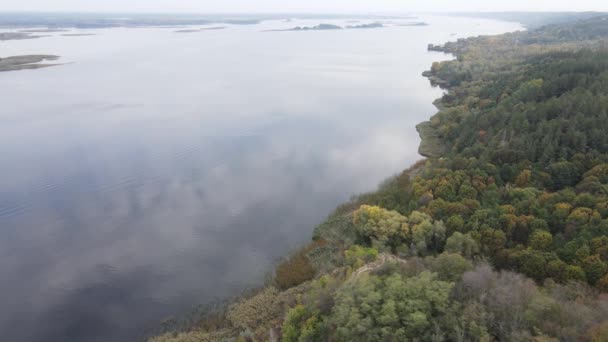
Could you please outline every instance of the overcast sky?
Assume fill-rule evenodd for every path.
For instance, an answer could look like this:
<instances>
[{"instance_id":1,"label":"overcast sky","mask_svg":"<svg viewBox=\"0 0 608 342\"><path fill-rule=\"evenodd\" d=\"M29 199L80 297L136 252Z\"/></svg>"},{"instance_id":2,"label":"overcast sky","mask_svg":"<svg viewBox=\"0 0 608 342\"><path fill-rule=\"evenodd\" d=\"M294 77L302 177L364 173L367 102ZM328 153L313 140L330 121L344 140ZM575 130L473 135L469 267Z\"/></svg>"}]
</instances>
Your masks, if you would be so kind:
<instances>
[{"instance_id":1,"label":"overcast sky","mask_svg":"<svg viewBox=\"0 0 608 342\"><path fill-rule=\"evenodd\" d=\"M608 0L1 0L0 11L86 11L125 12L265 12L405 12L440 11L608 11Z\"/></svg>"}]
</instances>

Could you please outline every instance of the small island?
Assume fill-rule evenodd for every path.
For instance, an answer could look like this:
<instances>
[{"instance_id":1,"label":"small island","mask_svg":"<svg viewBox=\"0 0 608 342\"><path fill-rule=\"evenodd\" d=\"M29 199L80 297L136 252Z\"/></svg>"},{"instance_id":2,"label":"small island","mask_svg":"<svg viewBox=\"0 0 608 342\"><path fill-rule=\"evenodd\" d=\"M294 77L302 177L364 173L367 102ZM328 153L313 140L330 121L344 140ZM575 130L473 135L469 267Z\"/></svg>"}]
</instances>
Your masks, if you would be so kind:
<instances>
[{"instance_id":1,"label":"small island","mask_svg":"<svg viewBox=\"0 0 608 342\"><path fill-rule=\"evenodd\" d=\"M35 39L46 37L50 37L53 35L36 35L36 33L61 33L58 35L70 37L75 36L88 36L97 35L94 33L68 33L71 31L66 29L52 28L40 28L36 29L28 29L20 30L16 32L0 32L0 41L14 40L18 40Z\"/></svg>"},{"instance_id":2,"label":"small island","mask_svg":"<svg viewBox=\"0 0 608 342\"><path fill-rule=\"evenodd\" d=\"M14 40L35 39L43 37L44 36L37 36L27 32L0 32L0 41Z\"/></svg>"},{"instance_id":3,"label":"small island","mask_svg":"<svg viewBox=\"0 0 608 342\"><path fill-rule=\"evenodd\" d=\"M201 31L218 30L222 30L227 28L224 26L217 26L215 27L205 27L200 29Z\"/></svg>"},{"instance_id":4,"label":"small island","mask_svg":"<svg viewBox=\"0 0 608 342\"><path fill-rule=\"evenodd\" d=\"M287 29L266 30L265 32L272 32L291 31L307 31L328 30L339 30L344 29L340 26L329 24L320 24L312 27L304 27L298 26L293 28Z\"/></svg>"},{"instance_id":5,"label":"small island","mask_svg":"<svg viewBox=\"0 0 608 342\"><path fill-rule=\"evenodd\" d=\"M200 32L200 30L196 29L181 29L183 30L179 30L173 31L176 33L189 33Z\"/></svg>"},{"instance_id":6,"label":"small island","mask_svg":"<svg viewBox=\"0 0 608 342\"><path fill-rule=\"evenodd\" d=\"M47 61L54 61L59 59L59 56L51 55L25 55L21 56L15 56L0 58L0 72L9 71L14 71L28 69L36 69L53 66L60 65L58 64L40 64L40 62Z\"/></svg>"},{"instance_id":7,"label":"small island","mask_svg":"<svg viewBox=\"0 0 608 342\"><path fill-rule=\"evenodd\" d=\"M220 30L227 28L223 26L219 26L217 27L207 27L196 29L184 29L173 31L176 33L193 33L205 31Z\"/></svg>"},{"instance_id":8,"label":"small island","mask_svg":"<svg viewBox=\"0 0 608 342\"><path fill-rule=\"evenodd\" d=\"M408 27L413 26L411 27L422 26L429 26L429 24L424 22L413 22L411 23L402 23L397 25L399 26Z\"/></svg>"},{"instance_id":9,"label":"small island","mask_svg":"<svg viewBox=\"0 0 608 342\"><path fill-rule=\"evenodd\" d=\"M375 23L366 24L354 25L350 25L345 28L352 29L366 29L379 28L383 28L384 26L382 23L378 22L373 22Z\"/></svg>"}]
</instances>

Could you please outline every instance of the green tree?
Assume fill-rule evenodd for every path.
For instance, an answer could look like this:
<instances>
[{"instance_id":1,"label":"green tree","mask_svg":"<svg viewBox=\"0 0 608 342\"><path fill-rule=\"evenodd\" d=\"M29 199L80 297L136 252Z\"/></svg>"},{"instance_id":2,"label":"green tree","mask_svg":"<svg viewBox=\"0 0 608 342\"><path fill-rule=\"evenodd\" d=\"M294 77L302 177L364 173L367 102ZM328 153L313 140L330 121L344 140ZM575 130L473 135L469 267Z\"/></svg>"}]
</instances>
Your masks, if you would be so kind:
<instances>
[{"instance_id":1,"label":"green tree","mask_svg":"<svg viewBox=\"0 0 608 342\"><path fill-rule=\"evenodd\" d=\"M461 215L453 215L451 216L450 216L446 223L447 233L447 235L451 235L455 232L463 232L465 224L464 220Z\"/></svg>"},{"instance_id":2,"label":"green tree","mask_svg":"<svg viewBox=\"0 0 608 342\"><path fill-rule=\"evenodd\" d=\"M542 231L538 230L533 233L530 237L529 242L529 246L534 249L538 251L549 251L552 247L553 239L552 234L546 231Z\"/></svg>"},{"instance_id":3,"label":"green tree","mask_svg":"<svg viewBox=\"0 0 608 342\"><path fill-rule=\"evenodd\" d=\"M576 165L570 162L563 161L561 162L554 163L549 166L548 170L552 177L553 183L555 189L561 189L567 187L571 187L575 185L579 180L581 175Z\"/></svg>"},{"instance_id":4,"label":"green tree","mask_svg":"<svg viewBox=\"0 0 608 342\"><path fill-rule=\"evenodd\" d=\"M569 265L565 268L564 277L566 281L585 281L586 279L586 275L584 271L581 267L573 265Z\"/></svg>"},{"instance_id":5,"label":"green tree","mask_svg":"<svg viewBox=\"0 0 608 342\"><path fill-rule=\"evenodd\" d=\"M595 285L601 278L605 276L608 270L608 266L601 259L598 255L593 255L586 258L583 263L583 269L585 272L587 280L590 284Z\"/></svg>"},{"instance_id":6,"label":"green tree","mask_svg":"<svg viewBox=\"0 0 608 342\"><path fill-rule=\"evenodd\" d=\"M452 253L458 253L467 257L471 257L479 253L479 246L476 240L472 238L470 234L463 234L459 232L456 232L446 240L445 251Z\"/></svg>"},{"instance_id":7,"label":"green tree","mask_svg":"<svg viewBox=\"0 0 608 342\"><path fill-rule=\"evenodd\" d=\"M472 269L473 267L472 263L459 254L454 253L450 253L444 252L431 260L432 269L438 276L439 280L452 281L456 281L460 278L463 273Z\"/></svg>"},{"instance_id":8,"label":"green tree","mask_svg":"<svg viewBox=\"0 0 608 342\"><path fill-rule=\"evenodd\" d=\"M358 210L353 213L353 222L359 235L370 242L375 240L384 245L395 247L407 242L410 236L409 231L408 219L395 211L391 211L375 206L363 205Z\"/></svg>"},{"instance_id":9,"label":"green tree","mask_svg":"<svg viewBox=\"0 0 608 342\"><path fill-rule=\"evenodd\" d=\"M340 289L336 297L336 305L332 315L331 322L336 328L335 341L377 341L419 339L431 338L432 332L431 326L434 319L442 316L448 309L450 305L449 294L455 284L438 280L436 275L423 271L420 275L410 278L406 278L398 274L393 274L385 277L369 276L364 276Z\"/></svg>"},{"instance_id":10,"label":"green tree","mask_svg":"<svg viewBox=\"0 0 608 342\"><path fill-rule=\"evenodd\" d=\"M480 244L482 249L485 253L489 255L493 255L497 253L503 249L507 240L505 235L502 231L494 229L489 228L481 229L480 236Z\"/></svg>"}]
</instances>

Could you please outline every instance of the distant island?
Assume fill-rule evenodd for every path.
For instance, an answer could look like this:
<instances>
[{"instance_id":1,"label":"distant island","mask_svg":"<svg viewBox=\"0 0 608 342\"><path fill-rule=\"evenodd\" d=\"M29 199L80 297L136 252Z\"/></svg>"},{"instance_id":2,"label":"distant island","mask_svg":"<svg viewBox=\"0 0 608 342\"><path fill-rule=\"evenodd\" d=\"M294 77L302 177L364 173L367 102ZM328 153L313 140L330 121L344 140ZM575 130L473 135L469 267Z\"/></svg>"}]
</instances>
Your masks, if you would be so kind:
<instances>
[{"instance_id":1,"label":"distant island","mask_svg":"<svg viewBox=\"0 0 608 342\"><path fill-rule=\"evenodd\" d=\"M180 27L204 25L254 25L269 20L288 22L292 21L292 18L317 20L340 19L348 20L353 23L360 20L417 19L413 17L375 15L357 15L303 14L285 13L249 15L245 14L208 14L204 15L198 14L169 14L151 13L147 14L125 13L81 13L76 16L65 13L19 12L5 12L0 14L0 28L44 28L56 29L79 28L85 29L94 28L129 27Z\"/></svg>"},{"instance_id":2,"label":"distant island","mask_svg":"<svg viewBox=\"0 0 608 342\"><path fill-rule=\"evenodd\" d=\"M264 32L271 32L294 31L305 31L328 30L351 29L366 29L383 28L388 26L381 22L372 22L374 23L363 24L349 25L342 27L337 25L329 24L320 24L315 26L309 27L303 26L297 26L292 28L286 29L279 29L267 30ZM429 24L422 22L413 22L411 23L406 23L390 24L389 26L428 26ZM358 23L361 21L355 20L350 20L346 23Z\"/></svg>"},{"instance_id":3,"label":"distant island","mask_svg":"<svg viewBox=\"0 0 608 342\"><path fill-rule=\"evenodd\" d=\"M196 29L181 29L183 30L179 30L173 31L176 33L189 33L200 32L200 30Z\"/></svg>"},{"instance_id":4,"label":"distant island","mask_svg":"<svg viewBox=\"0 0 608 342\"><path fill-rule=\"evenodd\" d=\"M344 29L340 26L329 24L320 24L315 26L309 27L304 26L306 27L298 26L293 28L287 29L283 29L267 30L264 32L271 32L292 31L305 31L326 30L337 30Z\"/></svg>"},{"instance_id":5,"label":"distant island","mask_svg":"<svg viewBox=\"0 0 608 342\"><path fill-rule=\"evenodd\" d=\"M14 40L35 39L43 37L45 36L41 36L33 35L31 33L25 32L0 32L0 41Z\"/></svg>"},{"instance_id":6,"label":"distant island","mask_svg":"<svg viewBox=\"0 0 608 342\"><path fill-rule=\"evenodd\" d=\"M345 28L352 29L362 29L381 28L385 26L382 23L378 22L373 22L375 23L366 24L354 25L350 25Z\"/></svg>"},{"instance_id":7,"label":"distant island","mask_svg":"<svg viewBox=\"0 0 608 342\"><path fill-rule=\"evenodd\" d=\"M0 58L0 72L21 70L28 69L35 69L59 65L60 64L39 64L40 62L47 61L54 61L60 58L59 56L51 55L25 55L21 56L15 56Z\"/></svg>"},{"instance_id":8,"label":"distant island","mask_svg":"<svg viewBox=\"0 0 608 342\"><path fill-rule=\"evenodd\" d=\"M0 28L29 28L43 32L59 32L55 30L72 28L89 29L121 27L163 27L174 26L179 27L201 25L226 24L237 25L253 25L258 24L263 20L279 19L279 15L257 16L233 15L229 16L217 15L203 16L199 15L151 14L97 14L91 13L74 16L64 13L0 13Z\"/></svg>"},{"instance_id":9,"label":"distant island","mask_svg":"<svg viewBox=\"0 0 608 342\"><path fill-rule=\"evenodd\" d=\"M226 27L224 26L219 26L215 27L207 27L199 29L202 31L213 30L219 30L226 29Z\"/></svg>"},{"instance_id":10,"label":"distant island","mask_svg":"<svg viewBox=\"0 0 608 342\"><path fill-rule=\"evenodd\" d=\"M35 39L46 37L51 37L51 35L34 35L34 33L55 33L68 32L60 34L60 36L72 37L79 36L89 36L98 35L95 33L70 33L69 34L69 30L63 29L45 28L47 29L32 29L22 30L15 32L0 32L0 41L16 40L20 40Z\"/></svg>"},{"instance_id":11,"label":"distant island","mask_svg":"<svg viewBox=\"0 0 608 342\"><path fill-rule=\"evenodd\" d=\"M301 27L299 26L292 29L290 29L294 31L307 30L329 30L342 29L342 27L336 25L328 24L319 24L319 25L311 27Z\"/></svg>"},{"instance_id":12,"label":"distant island","mask_svg":"<svg viewBox=\"0 0 608 342\"><path fill-rule=\"evenodd\" d=\"M396 25L398 26L402 26L406 27L411 26L429 26L429 24L424 22L414 22L410 23L403 23Z\"/></svg>"},{"instance_id":13,"label":"distant island","mask_svg":"<svg viewBox=\"0 0 608 342\"><path fill-rule=\"evenodd\" d=\"M205 31L216 30L221 30L227 28L223 26L218 26L220 27L210 27L195 29L184 29L173 31L176 33L192 33Z\"/></svg>"}]
</instances>

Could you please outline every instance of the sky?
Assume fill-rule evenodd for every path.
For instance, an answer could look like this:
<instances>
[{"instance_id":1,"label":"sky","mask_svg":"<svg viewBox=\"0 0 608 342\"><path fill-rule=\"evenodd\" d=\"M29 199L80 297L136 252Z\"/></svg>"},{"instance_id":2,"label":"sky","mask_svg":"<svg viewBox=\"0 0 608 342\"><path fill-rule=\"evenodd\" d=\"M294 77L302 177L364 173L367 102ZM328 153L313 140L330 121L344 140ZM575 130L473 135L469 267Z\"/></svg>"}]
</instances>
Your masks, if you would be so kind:
<instances>
[{"instance_id":1,"label":"sky","mask_svg":"<svg viewBox=\"0 0 608 342\"><path fill-rule=\"evenodd\" d=\"M76 11L99 12L212 12L216 13L237 12L261 13L278 12L304 12L309 13L322 12L326 13L383 12L476 11L608 11L608 0L2 0L0 11Z\"/></svg>"}]
</instances>

